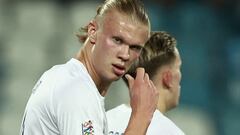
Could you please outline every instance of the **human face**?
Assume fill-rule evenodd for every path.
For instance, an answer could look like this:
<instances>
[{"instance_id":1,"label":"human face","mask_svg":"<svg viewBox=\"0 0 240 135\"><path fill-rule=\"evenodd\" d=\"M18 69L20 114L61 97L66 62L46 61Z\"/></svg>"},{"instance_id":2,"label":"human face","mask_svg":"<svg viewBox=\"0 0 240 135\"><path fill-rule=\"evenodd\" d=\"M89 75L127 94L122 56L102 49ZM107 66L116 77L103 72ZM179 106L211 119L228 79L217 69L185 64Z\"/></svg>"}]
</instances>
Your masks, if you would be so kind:
<instances>
[{"instance_id":1,"label":"human face","mask_svg":"<svg viewBox=\"0 0 240 135\"><path fill-rule=\"evenodd\" d=\"M171 86L172 91L171 89L172 97L171 95L172 103L170 100L171 105L170 103L170 108L173 108L177 106L179 102L180 95L181 85L180 86L181 78L181 70L180 70L182 62L181 63L181 59L177 48L175 49L176 55L177 56L171 69L172 75L172 88Z\"/></svg>"},{"instance_id":2,"label":"human face","mask_svg":"<svg viewBox=\"0 0 240 135\"><path fill-rule=\"evenodd\" d=\"M93 64L95 71L100 79L104 81L114 81L122 77L126 72L132 64L139 56L142 48L147 40L149 36L149 30L148 26L142 24L131 19L131 17L122 14L117 11L113 10L105 14L103 18L101 23L98 23L98 28L96 32L96 40L95 45L93 49Z\"/></svg>"}]
</instances>

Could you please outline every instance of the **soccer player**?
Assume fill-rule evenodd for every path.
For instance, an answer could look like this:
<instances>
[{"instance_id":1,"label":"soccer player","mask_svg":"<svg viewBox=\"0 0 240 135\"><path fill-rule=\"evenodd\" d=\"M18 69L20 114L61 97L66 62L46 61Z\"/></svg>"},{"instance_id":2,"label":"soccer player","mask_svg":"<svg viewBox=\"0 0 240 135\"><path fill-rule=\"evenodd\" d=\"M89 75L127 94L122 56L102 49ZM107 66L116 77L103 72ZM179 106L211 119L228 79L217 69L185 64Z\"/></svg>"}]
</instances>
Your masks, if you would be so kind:
<instances>
[{"instance_id":1,"label":"soccer player","mask_svg":"<svg viewBox=\"0 0 240 135\"><path fill-rule=\"evenodd\" d=\"M83 46L79 51L75 58L73 58L64 64L54 66L43 74L33 89L25 110L21 128L21 135L99 135L108 134L107 123L104 105L104 98L111 83L121 78L139 56L141 51L149 37L150 33L150 26L149 19L142 4L137 0L106 0L98 9L95 17L89 23L86 28L86 34L78 35L79 39L84 41ZM133 79L130 75L125 75L131 83L131 89L129 90L131 97L131 103L133 110L131 114L131 118L125 132L126 135L145 135L153 114L157 106L158 92L153 84L149 79L143 68L138 68L136 78Z\"/></svg>"},{"instance_id":2,"label":"soccer player","mask_svg":"<svg viewBox=\"0 0 240 135\"><path fill-rule=\"evenodd\" d=\"M178 105L180 93L180 87L181 73L180 69L181 65L181 59L178 50L176 46L176 41L174 37L165 32L161 31L162 32L154 32L146 44L141 56L140 57L138 63L132 66L128 72L129 75L135 76L135 69L138 67L144 67L146 72L157 88L159 92L159 97L158 102L157 109L154 114L153 118L149 127L147 131L147 135L184 135L184 133L169 119L163 114L170 110ZM127 126L132 111L130 105L123 104L107 112L107 116L109 127L109 135L119 135L123 134ZM126 83L128 81L124 80Z\"/></svg>"}]
</instances>

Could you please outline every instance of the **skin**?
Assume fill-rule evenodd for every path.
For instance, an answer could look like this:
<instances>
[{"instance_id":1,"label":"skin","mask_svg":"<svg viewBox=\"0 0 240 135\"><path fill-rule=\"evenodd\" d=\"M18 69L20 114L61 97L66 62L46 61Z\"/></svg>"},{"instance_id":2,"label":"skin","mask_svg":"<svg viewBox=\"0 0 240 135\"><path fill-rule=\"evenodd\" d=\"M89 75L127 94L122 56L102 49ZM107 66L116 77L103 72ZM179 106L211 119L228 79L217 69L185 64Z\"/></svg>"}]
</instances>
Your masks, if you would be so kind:
<instances>
[{"instance_id":1,"label":"skin","mask_svg":"<svg viewBox=\"0 0 240 135\"><path fill-rule=\"evenodd\" d=\"M87 54L85 58L79 56L78 59L84 63L93 79L100 91L101 95L105 95L109 86L112 82L117 80L122 77L132 64L140 55L140 50L137 50L137 48L142 48L147 40L149 36L149 31L148 27L142 24L136 22L132 20L127 16L123 15L118 12L113 10L112 12L108 12L103 18L99 18L90 22L88 29L89 39L91 44ZM85 59L89 59L86 62Z\"/></svg>"},{"instance_id":2,"label":"skin","mask_svg":"<svg viewBox=\"0 0 240 135\"><path fill-rule=\"evenodd\" d=\"M180 87L181 77L181 70L180 70L182 63L179 53L177 48L175 48L176 55L177 57L176 58L171 64L163 66L164 67L159 68L157 73L153 78L153 82L158 90L159 92L159 97L158 102L157 109L164 113L171 109L175 108L178 105L180 96L180 92L181 86Z\"/></svg>"},{"instance_id":3,"label":"skin","mask_svg":"<svg viewBox=\"0 0 240 135\"><path fill-rule=\"evenodd\" d=\"M116 10L111 10L102 16L104 17L98 17L94 20L89 23L88 28L88 37L85 42L82 48L77 55L76 58L84 64L102 96L106 95L107 90L112 82L118 80L123 76L133 63L139 56L142 48L148 39L150 34L149 27L134 20L130 17L120 13ZM127 77L131 86L129 91L131 99L131 104L133 109L130 121L125 133L127 135L134 135L138 132L138 135L144 135L151 120L153 114L156 108L158 98L159 94L152 82L142 67L137 70L137 75L135 79L128 75Z\"/></svg>"},{"instance_id":4,"label":"skin","mask_svg":"<svg viewBox=\"0 0 240 135\"><path fill-rule=\"evenodd\" d=\"M130 91L129 96L130 94L130 103L132 110L131 116L126 130L124 134L135 135L137 133L140 135L145 135L148 127L150 123L154 112L156 108L157 101L158 98L159 94L155 86L151 80L150 81L149 77L147 73L146 74L143 68L138 68L137 70L137 74L136 79L132 78L130 75L126 75L126 77L128 81ZM135 102L137 101L132 99L136 99L140 102ZM142 106L142 104L144 104L147 106ZM157 98L157 99L153 100L155 98ZM150 90L148 91L145 90Z\"/></svg>"}]
</instances>

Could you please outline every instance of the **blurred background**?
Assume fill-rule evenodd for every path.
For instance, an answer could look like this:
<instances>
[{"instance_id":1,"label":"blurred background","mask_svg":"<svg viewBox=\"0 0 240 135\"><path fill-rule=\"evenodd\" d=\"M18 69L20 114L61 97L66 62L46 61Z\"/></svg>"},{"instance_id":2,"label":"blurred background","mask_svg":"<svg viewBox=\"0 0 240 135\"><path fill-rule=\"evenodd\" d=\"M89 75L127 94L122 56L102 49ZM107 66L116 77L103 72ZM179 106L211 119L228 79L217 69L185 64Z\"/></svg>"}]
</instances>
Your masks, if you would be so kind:
<instances>
[{"instance_id":1,"label":"blurred background","mask_svg":"<svg viewBox=\"0 0 240 135\"><path fill-rule=\"evenodd\" d=\"M183 62L182 69L183 74L180 104L177 108L171 111L167 115L188 135L235 135L240 133L240 0L233 0L143 0L150 17L152 25L152 30L164 30L176 37ZM15 135L19 134L20 125L25 106L35 83L44 71L50 68L54 65L64 63L74 56L81 45L77 40L75 34L81 26L85 26L88 22L95 14L97 5L104 0L0 0L0 135ZM111 86L111 89L106 97L106 111L120 104L128 102L128 92L122 81L118 81Z\"/></svg>"}]
</instances>

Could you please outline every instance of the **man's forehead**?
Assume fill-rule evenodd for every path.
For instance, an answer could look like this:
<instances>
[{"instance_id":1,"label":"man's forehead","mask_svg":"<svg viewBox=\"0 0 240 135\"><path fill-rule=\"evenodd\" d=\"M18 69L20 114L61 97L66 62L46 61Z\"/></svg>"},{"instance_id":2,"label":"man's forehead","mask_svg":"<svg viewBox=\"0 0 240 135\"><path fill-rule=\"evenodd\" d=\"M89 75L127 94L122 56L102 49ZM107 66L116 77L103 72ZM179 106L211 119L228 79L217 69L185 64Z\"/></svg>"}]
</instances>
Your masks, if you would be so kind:
<instances>
[{"instance_id":1,"label":"man's forehead","mask_svg":"<svg viewBox=\"0 0 240 135\"><path fill-rule=\"evenodd\" d=\"M142 44L144 45L146 41L149 37L149 31L148 27L141 24L136 24L135 22L128 20L125 19L120 17L113 18L109 17L110 18L106 19L103 25L104 29L111 31L111 32L114 36L118 36L129 42L133 42L130 44Z\"/></svg>"}]
</instances>

